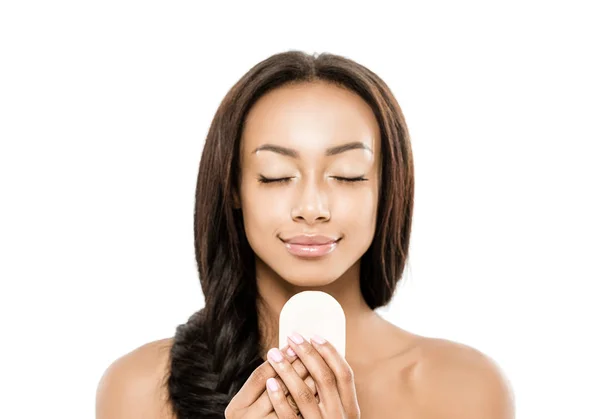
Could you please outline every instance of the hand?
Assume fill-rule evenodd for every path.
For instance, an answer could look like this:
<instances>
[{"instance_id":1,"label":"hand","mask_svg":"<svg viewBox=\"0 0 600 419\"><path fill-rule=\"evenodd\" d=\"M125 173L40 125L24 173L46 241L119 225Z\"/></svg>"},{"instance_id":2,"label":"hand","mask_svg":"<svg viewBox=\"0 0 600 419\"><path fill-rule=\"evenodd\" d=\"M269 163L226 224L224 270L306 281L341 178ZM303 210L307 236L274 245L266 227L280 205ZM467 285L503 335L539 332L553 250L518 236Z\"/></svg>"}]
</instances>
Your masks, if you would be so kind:
<instances>
[{"instance_id":1,"label":"hand","mask_svg":"<svg viewBox=\"0 0 600 419\"><path fill-rule=\"evenodd\" d=\"M346 418L356 419L360 418L360 411L357 399L353 371L347 362L330 343L324 340L320 343L313 338L309 343L298 334L292 334L299 339L297 344L288 337L289 344L302 362L315 382L320 401L314 396L314 392L310 389L285 357L277 357L278 349L273 347L268 353L268 359L274 369L284 382L298 406L300 413L305 419ZM274 382L269 379L267 383L268 393L278 418L288 418L293 417L295 413L287 402L284 394L281 389L271 390L268 385Z\"/></svg>"},{"instance_id":2,"label":"hand","mask_svg":"<svg viewBox=\"0 0 600 419\"><path fill-rule=\"evenodd\" d=\"M256 368L236 395L234 396L225 410L224 415L226 419L274 419L278 418L270 398L266 390L266 380L273 377L278 383L282 394L283 392L282 402L287 402L290 409L297 414L299 410L286 385L277 377L277 373L268 361L266 361L257 368ZM288 363L311 390L316 395L316 384L296 354L291 356L286 352L290 345L283 347L281 352L285 355L285 358Z\"/></svg>"}]
</instances>

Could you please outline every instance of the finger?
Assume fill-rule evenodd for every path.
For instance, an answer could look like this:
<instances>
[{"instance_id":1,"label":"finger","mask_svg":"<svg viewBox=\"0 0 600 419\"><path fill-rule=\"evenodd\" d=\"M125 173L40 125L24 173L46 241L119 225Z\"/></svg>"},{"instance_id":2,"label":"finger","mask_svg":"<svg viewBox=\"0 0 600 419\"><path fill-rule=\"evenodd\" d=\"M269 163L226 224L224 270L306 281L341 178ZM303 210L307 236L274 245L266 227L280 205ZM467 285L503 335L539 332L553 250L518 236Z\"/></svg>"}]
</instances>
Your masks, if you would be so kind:
<instances>
[{"instance_id":1,"label":"finger","mask_svg":"<svg viewBox=\"0 0 600 419\"><path fill-rule=\"evenodd\" d=\"M294 361L290 361L288 357L288 360L294 369L299 376L306 382L309 387L312 385L312 389L316 391L316 385L313 380L310 376L307 369L304 365L301 360L296 357ZM285 384L278 376L274 377L279 380L283 390L284 394L289 395L289 390Z\"/></svg>"},{"instance_id":2,"label":"finger","mask_svg":"<svg viewBox=\"0 0 600 419\"><path fill-rule=\"evenodd\" d=\"M277 417L282 418L291 418L297 416L297 412L295 412L289 404L278 383L276 379L270 377L267 381L266 386L267 392Z\"/></svg>"},{"instance_id":3,"label":"finger","mask_svg":"<svg viewBox=\"0 0 600 419\"><path fill-rule=\"evenodd\" d=\"M321 337L317 336L313 336L311 340L313 347L318 351L322 358L333 372L336 378L338 393L344 410L349 417L360 417L360 411L356 393L356 389L354 377L354 372L346 360L336 349L332 344Z\"/></svg>"},{"instance_id":4,"label":"finger","mask_svg":"<svg viewBox=\"0 0 600 419\"><path fill-rule=\"evenodd\" d=\"M296 360L292 362L292 366L301 378L304 379L305 384L311 389L313 395L318 396L316 384L300 360L296 356ZM290 393L287 387L279 377L275 377L281 387L283 392L286 396L287 401L294 411L298 414L300 411L298 406L293 397ZM271 403L266 390L265 389L264 396L269 406L271 411L273 411L273 407ZM318 403L318 397L317 399L317 405Z\"/></svg>"},{"instance_id":5,"label":"finger","mask_svg":"<svg viewBox=\"0 0 600 419\"><path fill-rule=\"evenodd\" d=\"M283 392L287 399L290 404L298 413L299 409L292 395L287 387L279 377L275 377L281 387ZM313 394L313 395L317 396L318 394L316 384L313 379L309 375L304 379L304 383L309 387ZM265 391L264 395L267 397L267 403L269 403L268 396ZM317 403L318 405L318 400Z\"/></svg>"},{"instance_id":6,"label":"finger","mask_svg":"<svg viewBox=\"0 0 600 419\"><path fill-rule=\"evenodd\" d=\"M268 413L273 411L273 406L266 390L264 390L260 397L248 408L248 413L249 417L263 417ZM298 374L313 391L313 394L316 393L316 386L313 379L309 377L308 372L300 360L295 356L291 357L287 354L286 357L291 363L293 368ZM278 376L273 377L277 380L292 407L294 407L295 403L290 395L288 389Z\"/></svg>"},{"instance_id":7,"label":"finger","mask_svg":"<svg viewBox=\"0 0 600 419\"><path fill-rule=\"evenodd\" d=\"M288 342L315 381L320 398L324 406L325 411L332 415L339 415L343 408L337 386L337 380L334 373L313 345L305 340L299 333L293 333L292 337L297 340L295 341L288 337Z\"/></svg>"},{"instance_id":8,"label":"finger","mask_svg":"<svg viewBox=\"0 0 600 419\"><path fill-rule=\"evenodd\" d=\"M253 404L265 391L266 380L269 378L278 376L276 372L268 361L266 361L254 370L241 388L231 400L230 404L241 408L245 408ZM286 352L290 345L283 347L284 352ZM297 359L297 354L289 358L292 359Z\"/></svg>"},{"instance_id":9,"label":"finger","mask_svg":"<svg viewBox=\"0 0 600 419\"><path fill-rule=\"evenodd\" d=\"M306 384L310 389L315 397L315 401L317 405L321 402L320 401L318 393L316 386L316 384L312 378L312 377L308 376L304 381ZM300 410L297 404L292 395L288 393L286 396L288 402L295 412L299 414Z\"/></svg>"},{"instance_id":10,"label":"finger","mask_svg":"<svg viewBox=\"0 0 600 419\"><path fill-rule=\"evenodd\" d=\"M312 378L312 377L308 376L304 381L310 389L315 397L315 400L318 406L319 400L318 393L316 388L316 384ZM286 398L289 404L296 413L300 413L300 409L298 405L291 394L283 392L286 394ZM282 388L282 390L286 388L284 383L282 383L280 379L277 379Z\"/></svg>"},{"instance_id":11,"label":"finger","mask_svg":"<svg viewBox=\"0 0 600 419\"><path fill-rule=\"evenodd\" d=\"M268 359L271 364L281 379L285 384L303 416L313 418L320 418L321 414L320 409L316 402L315 397L312 391L306 384L302 378L298 375L292 366L281 354L277 348L271 348L268 353ZM294 349L297 354L298 350Z\"/></svg>"},{"instance_id":12,"label":"finger","mask_svg":"<svg viewBox=\"0 0 600 419\"><path fill-rule=\"evenodd\" d=\"M246 410L248 417L262 417L274 411L274 408L266 390L265 390L259 399L251 406ZM282 382L279 378L275 378L285 395L288 403L296 414L300 412L299 408L292 396L289 392L286 392L287 387ZM316 388L316 384L312 378L309 375L304 381L316 397L317 404L320 402Z\"/></svg>"}]
</instances>

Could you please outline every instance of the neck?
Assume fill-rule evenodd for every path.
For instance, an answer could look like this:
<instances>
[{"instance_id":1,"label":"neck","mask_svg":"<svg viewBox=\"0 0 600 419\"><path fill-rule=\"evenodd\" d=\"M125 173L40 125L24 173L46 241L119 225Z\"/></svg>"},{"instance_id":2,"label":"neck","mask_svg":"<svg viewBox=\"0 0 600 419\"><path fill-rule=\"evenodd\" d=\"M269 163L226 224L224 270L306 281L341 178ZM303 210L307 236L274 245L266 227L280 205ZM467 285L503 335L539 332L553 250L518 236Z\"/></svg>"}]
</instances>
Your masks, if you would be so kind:
<instances>
[{"instance_id":1,"label":"neck","mask_svg":"<svg viewBox=\"0 0 600 419\"><path fill-rule=\"evenodd\" d=\"M259 313L259 329L261 333L261 340L263 359L266 359L266 353L270 348L279 346L279 315L285 303L294 295L300 292L312 290L326 292L335 298L343 308L346 318L346 359L356 359L361 351L361 347L364 346L365 339L374 324L381 319L376 312L367 305L360 289L360 260L337 279L333 282L322 286L299 286L286 281L257 259L257 284L259 296L259 302L257 306Z\"/></svg>"}]
</instances>

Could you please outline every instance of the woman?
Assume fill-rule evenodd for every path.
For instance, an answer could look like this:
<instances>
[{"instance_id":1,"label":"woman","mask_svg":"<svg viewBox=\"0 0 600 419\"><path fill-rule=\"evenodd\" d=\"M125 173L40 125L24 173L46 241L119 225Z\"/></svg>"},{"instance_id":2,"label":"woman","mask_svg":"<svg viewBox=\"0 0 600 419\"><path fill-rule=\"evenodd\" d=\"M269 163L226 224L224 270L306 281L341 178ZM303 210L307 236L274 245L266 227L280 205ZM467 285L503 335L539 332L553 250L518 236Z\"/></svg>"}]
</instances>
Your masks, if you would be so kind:
<instances>
[{"instance_id":1,"label":"woman","mask_svg":"<svg viewBox=\"0 0 600 419\"><path fill-rule=\"evenodd\" d=\"M401 109L386 84L377 75L352 60L332 54L309 55L295 50L276 54L257 64L232 87L217 110L206 139L198 176L194 225L196 257L206 306L177 328L174 338L147 344L115 362L105 374L98 389L97 415L138 414L126 396L131 393L147 417L208 418L274 418L300 414L306 418L377 417L512 418L508 389L494 362L475 349L449 341L418 336L385 321L374 310L389 303L402 276L408 256L414 195L414 167L408 131ZM334 296L344 309L347 322L347 349L345 359L330 344L288 339L289 345L278 352L278 316L287 299L303 290L321 290ZM121 403L114 401L118 387Z\"/></svg>"}]
</instances>

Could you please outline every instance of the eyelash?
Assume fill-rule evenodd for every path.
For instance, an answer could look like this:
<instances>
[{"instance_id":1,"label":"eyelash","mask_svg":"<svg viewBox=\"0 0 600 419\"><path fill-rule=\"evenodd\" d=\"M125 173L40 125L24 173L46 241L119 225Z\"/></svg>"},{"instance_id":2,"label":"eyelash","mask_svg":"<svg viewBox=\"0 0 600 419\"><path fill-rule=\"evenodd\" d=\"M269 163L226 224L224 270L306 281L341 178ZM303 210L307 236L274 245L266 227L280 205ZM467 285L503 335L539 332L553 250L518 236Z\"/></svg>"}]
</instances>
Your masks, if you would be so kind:
<instances>
[{"instance_id":1,"label":"eyelash","mask_svg":"<svg viewBox=\"0 0 600 419\"><path fill-rule=\"evenodd\" d=\"M284 178L277 178L273 179L267 178L261 175L259 179L258 179L260 183L270 184L271 183L287 183L291 178L292 177ZM368 179L360 176L358 177L351 178L337 177L332 177L345 183L352 183L369 180Z\"/></svg>"}]
</instances>

